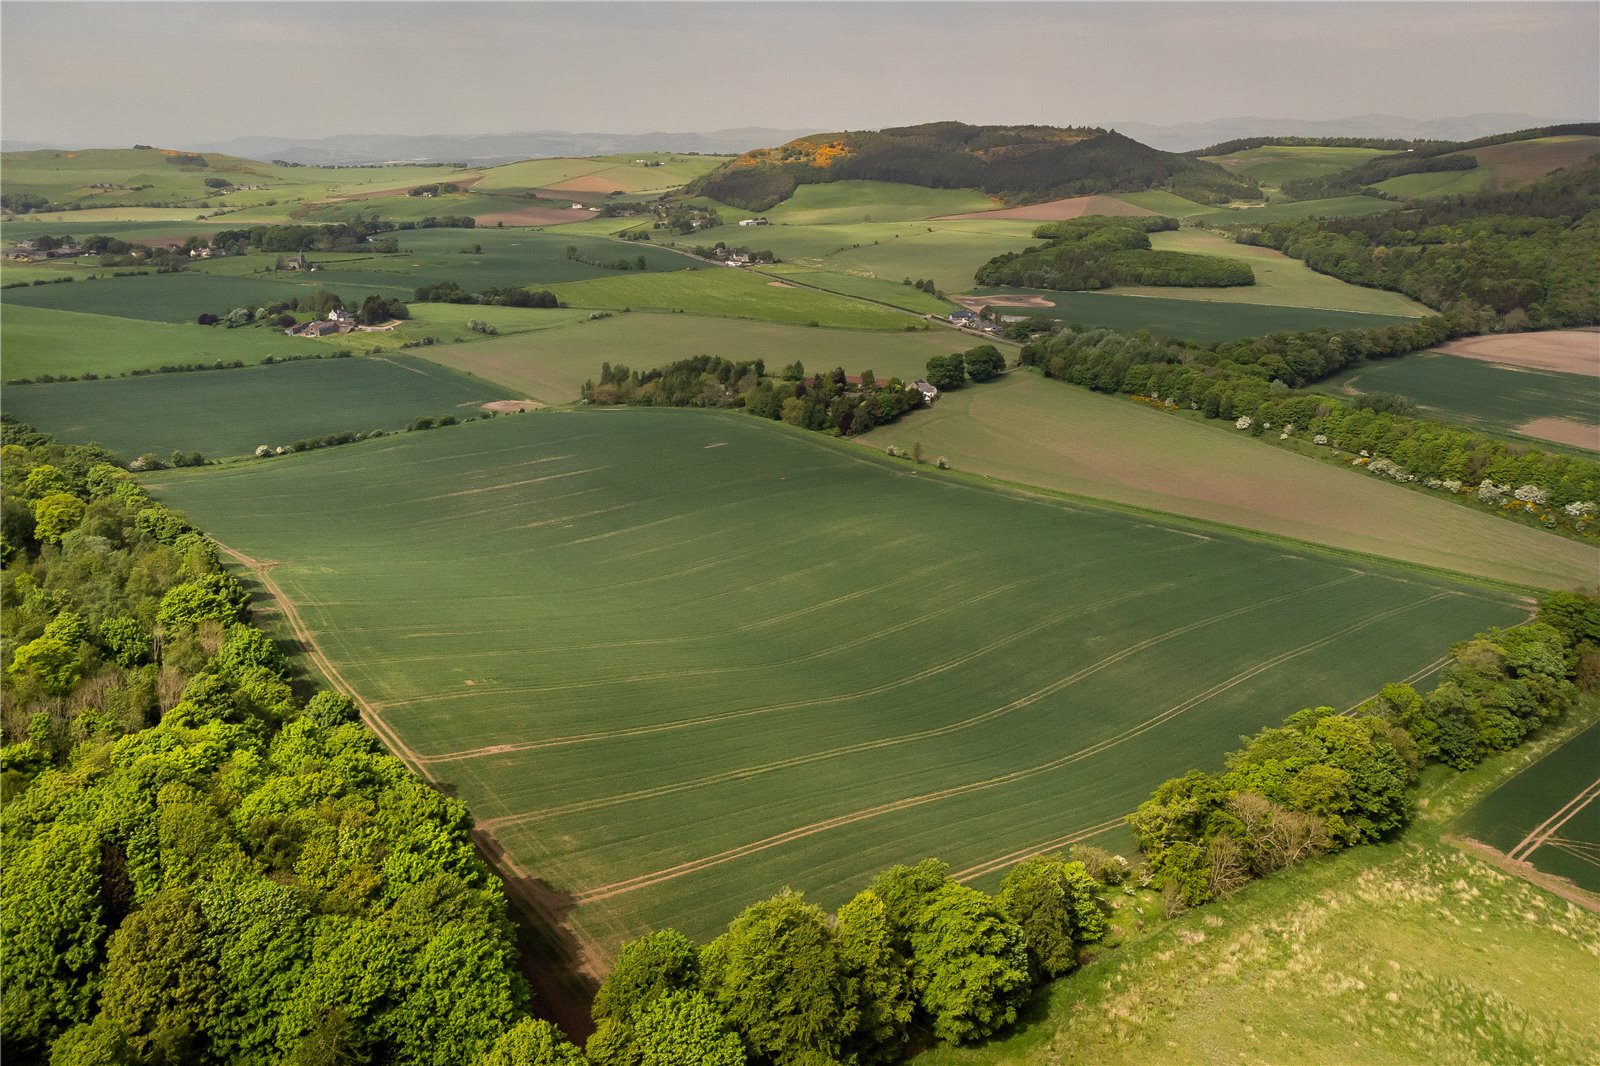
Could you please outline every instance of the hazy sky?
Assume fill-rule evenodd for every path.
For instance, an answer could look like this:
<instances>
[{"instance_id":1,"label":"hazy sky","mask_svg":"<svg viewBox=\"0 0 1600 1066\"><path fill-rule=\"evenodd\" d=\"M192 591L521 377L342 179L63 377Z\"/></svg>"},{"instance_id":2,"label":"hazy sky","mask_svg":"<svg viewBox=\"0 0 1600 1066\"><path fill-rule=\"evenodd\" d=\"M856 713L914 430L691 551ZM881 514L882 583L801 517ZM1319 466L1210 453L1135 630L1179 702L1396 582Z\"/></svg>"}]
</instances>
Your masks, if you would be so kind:
<instances>
[{"instance_id":1,"label":"hazy sky","mask_svg":"<svg viewBox=\"0 0 1600 1066\"><path fill-rule=\"evenodd\" d=\"M1600 3L744 3L26 2L0 3L0 120L5 138L82 144L144 142L175 146L242 135L320 136L339 133L482 133L555 129L602 132L683 131L741 127L860 129L941 119L1069 124L1170 123L1243 115L1314 119L1380 112L1423 119L1491 111L1590 120L1600 107Z\"/></svg>"}]
</instances>

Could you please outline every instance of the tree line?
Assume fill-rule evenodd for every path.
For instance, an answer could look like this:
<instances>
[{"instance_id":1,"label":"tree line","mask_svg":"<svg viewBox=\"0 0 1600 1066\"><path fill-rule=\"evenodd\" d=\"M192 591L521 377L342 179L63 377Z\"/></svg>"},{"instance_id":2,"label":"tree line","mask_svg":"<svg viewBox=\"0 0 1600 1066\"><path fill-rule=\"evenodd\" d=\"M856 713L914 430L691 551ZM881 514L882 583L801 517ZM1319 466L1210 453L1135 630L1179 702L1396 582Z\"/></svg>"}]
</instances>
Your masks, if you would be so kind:
<instances>
[{"instance_id":1,"label":"tree line","mask_svg":"<svg viewBox=\"0 0 1600 1066\"><path fill-rule=\"evenodd\" d=\"M1377 474L1472 500L1501 514L1533 520L1551 529L1594 539L1600 492L1600 461L1514 444L1478 431L1407 414L1405 405L1370 397L1347 400L1290 387L1310 383L1365 358L1379 358L1433 346L1452 334L1449 315L1370 331L1282 333L1207 346L1120 335L1107 330L1061 331L1026 344L1020 360L1050 376L1102 392L1123 393L1163 409L1197 411L1209 418L1228 419L1258 438L1268 431L1357 456L1353 461Z\"/></svg>"},{"instance_id":2,"label":"tree line","mask_svg":"<svg viewBox=\"0 0 1600 1066\"><path fill-rule=\"evenodd\" d=\"M532 290L520 287L490 288L474 293L462 288L459 283L449 280L426 286L418 287L414 292L414 301L456 304L474 304L534 308L556 308L564 306L553 293L547 290Z\"/></svg>"},{"instance_id":3,"label":"tree line","mask_svg":"<svg viewBox=\"0 0 1600 1066\"><path fill-rule=\"evenodd\" d=\"M1032 235L1048 240L1046 244L995 256L976 271L975 280L980 285L1025 287L1066 291L1094 290L1120 285L1227 287L1255 284L1253 269L1244 262L1210 255L1152 250L1148 232L1177 230L1178 220L1165 217L1092 216L1038 226Z\"/></svg>"},{"instance_id":4,"label":"tree line","mask_svg":"<svg viewBox=\"0 0 1600 1066\"><path fill-rule=\"evenodd\" d=\"M763 359L735 361L704 354L645 371L604 363L598 383L591 379L579 391L583 402L604 405L740 408L756 416L838 436L862 434L924 404L922 393L899 378L880 379L868 369L853 380L842 368L808 375L799 360L770 375ZM1005 368L1004 356L995 346L986 344L958 353L928 359L925 381L942 391L993 379Z\"/></svg>"},{"instance_id":5,"label":"tree line","mask_svg":"<svg viewBox=\"0 0 1600 1066\"><path fill-rule=\"evenodd\" d=\"M1325 706L1301 711L1248 739L1217 774L1196 770L1161 784L1129 819L1156 885L1166 894L1169 911L1200 904L1235 890L1248 881L1324 853L1393 837L1410 820L1421 770L1436 762L1463 771L1494 753L1510 750L1568 711L1580 693L1600 689L1600 599L1583 593L1557 592L1543 599L1536 621L1506 630L1492 630L1453 647L1439 684L1425 695L1406 683L1392 683L1348 715Z\"/></svg>"}]
</instances>

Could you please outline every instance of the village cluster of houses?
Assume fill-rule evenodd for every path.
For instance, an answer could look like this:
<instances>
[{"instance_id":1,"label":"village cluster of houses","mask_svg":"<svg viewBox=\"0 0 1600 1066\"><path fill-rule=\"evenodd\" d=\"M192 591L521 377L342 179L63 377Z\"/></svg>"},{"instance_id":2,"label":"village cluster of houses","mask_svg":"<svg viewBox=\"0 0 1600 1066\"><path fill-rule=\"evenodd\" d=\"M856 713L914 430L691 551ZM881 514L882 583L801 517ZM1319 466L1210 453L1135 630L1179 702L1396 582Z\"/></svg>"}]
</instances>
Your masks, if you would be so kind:
<instances>
[{"instance_id":1,"label":"village cluster of houses","mask_svg":"<svg viewBox=\"0 0 1600 1066\"><path fill-rule=\"evenodd\" d=\"M81 247L70 240L58 247L45 250L35 248L35 242L30 239L18 242L6 257L12 261L30 262L67 257L73 257L83 254Z\"/></svg>"},{"instance_id":2,"label":"village cluster of houses","mask_svg":"<svg viewBox=\"0 0 1600 1066\"><path fill-rule=\"evenodd\" d=\"M973 329L986 334L999 334L1006 324L1022 321L1026 316L1014 315L1000 315L998 322L988 322L980 319L976 313L966 308L949 313L948 320L953 324L962 328Z\"/></svg>"},{"instance_id":3,"label":"village cluster of houses","mask_svg":"<svg viewBox=\"0 0 1600 1066\"><path fill-rule=\"evenodd\" d=\"M375 326L361 326L357 324L355 316L344 308L335 308L329 312L325 319L317 319L290 327L284 330L287 336L317 338L356 331L363 332L393 332L394 323Z\"/></svg>"}]
</instances>

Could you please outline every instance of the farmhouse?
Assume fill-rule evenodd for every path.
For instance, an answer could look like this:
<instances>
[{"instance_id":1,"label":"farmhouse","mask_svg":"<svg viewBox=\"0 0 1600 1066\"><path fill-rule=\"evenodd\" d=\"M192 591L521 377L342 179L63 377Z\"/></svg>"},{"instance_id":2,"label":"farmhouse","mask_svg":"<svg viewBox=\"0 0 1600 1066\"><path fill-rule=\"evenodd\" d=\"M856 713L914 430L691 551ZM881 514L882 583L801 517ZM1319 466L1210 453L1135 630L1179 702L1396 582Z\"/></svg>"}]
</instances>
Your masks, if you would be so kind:
<instances>
[{"instance_id":1,"label":"farmhouse","mask_svg":"<svg viewBox=\"0 0 1600 1066\"><path fill-rule=\"evenodd\" d=\"M328 320L337 326L347 328L353 327L355 323L355 316L343 308L335 308L328 313Z\"/></svg>"},{"instance_id":2,"label":"farmhouse","mask_svg":"<svg viewBox=\"0 0 1600 1066\"><path fill-rule=\"evenodd\" d=\"M913 382L911 387L920 393L924 402L931 405L937 398L939 394L939 390L926 381L920 379Z\"/></svg>"},{"instance_id":3,"label":"farmhouse","mask_svg":"<svg viewBox=\"0 0 1600 1066\"><path fill-rule=\"evenodd\" d=\"M974 311L963 309L954 311L949 314L949 321L959 325L972 325L976 318Z\"/></svg>"},{"instance_id":4,"label":"farmhouse","mask_svg":"<svg viewBox=\"0 0 1600 1066\"><path fill-rule=\"evenodd\" d=\"M335 334L341 332L340 326L335 322L323 320L315 320L303 324L291 327L285 330L286 335L293 336L318 338Z\"/></svg>"},{"instance_id":5,"label":"farmhouse","mask_svg":"<svg viewBox=\"0 0 1600 1066\"><path fill-rule=\"evenodd\" d=\"M742 227L765 226L770 224L768 219L764 217L759 217L755 218L740 220L738 225Z\"/></svg>"}]
</instances>

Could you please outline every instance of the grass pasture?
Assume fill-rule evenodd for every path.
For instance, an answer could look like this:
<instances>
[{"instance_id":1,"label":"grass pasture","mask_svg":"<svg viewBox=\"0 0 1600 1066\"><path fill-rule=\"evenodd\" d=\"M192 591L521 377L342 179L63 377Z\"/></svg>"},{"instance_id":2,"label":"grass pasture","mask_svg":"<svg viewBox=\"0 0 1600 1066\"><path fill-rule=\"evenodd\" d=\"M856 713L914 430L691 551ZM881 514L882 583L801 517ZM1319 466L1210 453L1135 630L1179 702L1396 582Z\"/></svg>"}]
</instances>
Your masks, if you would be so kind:
<instances>
[{"instance_id":1,"label":"grass pasture","mask_svg":"<svg viewBox=\"0 0 1600 1066\"><path fill-rule=\"evenodd\" d=\"M1334 277L1311 270L1306 264L1273 249L1236 243L1213 232L1195 229L1151 233L1150 240L1154 249L1215 256L1246 262L1255 274L1256 285L1221 288L1192 287L1118 286L1105 291L1111 293L1176 299L1345 311L1392 316L1415 317L1433 313L1426 307L1398 293L1349 284Z\"/></svg>"},{"instance_id":2,"label":"grass pasture","mask_svg":"<svg viewBox=\"0 0 1600 1066\"><path fill-rule=\"evenodd\" d=\"M1042 377L1030 371L1013 371L997 382L943 393L935 405L856 439L879 452L892 443L907 448L920 441L926 454L947 456L957 471L1176 514L1505 582L1563 589L1590 582L1600 570L1600 550L1346 469L1266 445L1219 422L1205 424Z\"/></svg>"},{"instance_id":3,"label":"grass pasture","mask_svg":"<svg viewBox=\"0 0 1600 1066\"><path fill-rule=\"evenodd\" d=\"M1202 157L1205 161L1215 163L1227 170L1269 186L1279 186L1285 181L1303 178L1326 176L1347 170L1381 156L1396 154L1392 151L1366 148L1283 145L1268 145L1222 156Z\"/></svg>"},{"instance_id":4,"label":"grass pasture","mask_svg":"<svg viewBox=\"0 0 1600 1066\"><path fill-rule=\"evenodd\" d=\"M416 358L398 354L385 357L326 359L233 369L12 387L6 390L5 410L68 443L96 441L126 459L151 451L164 459L172 450L198 451L211 458L247 455L259 445L286 446L296 441L337 432L403 429L419 416L475 417L484 402L515 397L503 388Z\"/></svg>"},{"instance_id":5,"label":"grass pasture","mask_svg":"<svg viewBox=\"0 0 1600 1066\"><path fill-rule=\"evenodd\" d=\"M1517 141L1466 150L1463 154L1469 154L1478 160L1479 168L1490 171L1489 187L1497 189L1513 188L1531 183L1557 170L1583 162L1600 152L1600 136L1567 135Z\"/></svg>"},{"instance_id":6,"label":"grass pasture","mask_svg":"<svg viewBox=\"0 0 1600 1066\"><path fill-rule=\"evenodd\" d=\"M851 180L830 183L799 185L793 196L763 213L774 223L806 225L912 221L938 216L990 210L999 206L995 200L978 191L969 189L937 189L892 182Z\"/></svg>"},{"instance_id":7,"label":"grass pasture","mask_svg":"<svg viewBox=\"0 0 1600 1066\"><path fill-rule=\"evenodd\" d=\"M1531 764L1468 812L1455 826L1457 832L1491 846L1514 861L1525 862L1546 873L1565 878L1592 892L1600 893L1600 776L1600 722L1595 723L1560 747Z\"/></svg>"},{"instance_id":8,"label":"grass pasture","mask_svg":"<svg viewBox=\"0 0 1600 1066\"><path fill-rule=\"evenodd\" d=\"M1212 207L1200 204L1164 190L1150 190L1142 192L1118 194L1116 198L1137 207L1170 217L1183 218L1212 211Z\"/></svg>"},{"instance_id":9,"label":"grass pasture","mask_svg":"<svg viewBox=\"0 0 1600 1066\"><path fill-rule=\"evenodd\" d=\"M1308 553L938 477L747 416L669 410L543 412L225 469L151 477L152 490L238 551L274 564L271 572L338 673L370 703L392 744L465 802L505 851L513 877L539 877L598 961L643 929L670 925L705 938L749 901L787 884L835 907L886 864L940 854L968 879L992 878L1007 858L1083 836L1123 845L1120 819L1163 777L1218 760L1239 736L1308 703L1350 704L1431 662L1447 642L1525 614L1510 598Z\"/></svg>"},{"instance_id":10,"label":"grass pasture","mask_svg":"<svg viewBox=\"0 0 1600 1066\"><path fill-rule=\"evenodd\" d=\"M1260 335L1282 330L1376 328L1406 321L1408 317L1316 308L1228 302L1210 299L1175 298L1163 295L1134 295L1111 292L1065 292L997 287L961 289L977 302L987 300L998 312L1048 317L1093 328L1106 328L1129 334L1142 328L1157 336L1212 342ZM1018 303L1008 307L1004 302L1009 297Z\"/></svg>"},{"instance_id":11,"label":"grass pasture","mask_svg":"<svg viewBox=\"0 0 1600 1066\"><path fill-rule=\"evenodd\" d=\"M263 329L222 329L11 305L7 302L0 306L0 335L4 338L0 357L0 374L4 380L33 379L46 374L68 377L117 375L166 365L237 360L255 364L268 355L283 356L302 350L296 346L313 343Z\"/></svg>"},{"instance_id":12,"label":"grass pasture","mask_svg":"<svg viewBox=\"0 0 1600 1066\"><path fill-rule=\"evenodd\" d=\"M943 329L892 334L638 311L595 321L582 321L555 329L416 350L430 360L502 384L521 395L552 404L574 403L585 380L598 380L603 362L642 370L706 353L736 360L762 358L771 371L800 360L809 372L840 367L853 374L869 368L880 378L898 376L908 381L923 376L928 358L970 347L973 341Z\"/></svg>"},{"instance_id":13,"label":"grass pasture","mask_svg":"<svg viewBox=\"0 0 1600 1066\"><path fill-rule=\"evenodd\" d=\"M1461 421L1493 432L1545 439L1600 452L1600 394L1595 378L1546 370L1511 367L1478 359L1433 352L1419 352L1396 359L1371 361L1319 383L1318 390L1336 393L1374 392L1399 393L1451 421Z\"/></svg>"},{"instance_id":14,"label":"grass pasture","mask_svg":"<svg viewBox=\"0 0 1600 1066\"><path fill-rule=\"evenodd\" d=\"M630 274L550 286L550 290L573 308L679 311L698 315L739 318L799 325L811 323L838 328L900 330L917 321L908 314L808 288L778 286L760 274L723 266L705 265L698 269L668 273Z\"/></svg>"},{"instance_id":15,"label":"grass pasture","mask_svg":"<svg viewBox=\"0 0 1600 1066\"><path fill-rule=\"evenodd\" d=\"M1423 199L1442 196L1467 195L1481 191L1489 181L1492 171L1482 166L1471 170L1461 171L1444 171L1403 175L1380 182L1373 187L1387 194L1412 199Z\"/></svg>"},{"instance_id":16,"label":"grass pasture","mask_svg":"<svg viewBox=\"0 0 1600 1066\"><path fill-rule=\"evenodd\" d=\"M1274 222L1299 220L1309 218L1332 218L1383 213L1402 209L1404 204L1368 196L1354 195L1324 199L1294 201L1215 209L1191 216L1196 221L1205 226L1261 225Z\"/></svg>"},{"instance_id":17,"label":"grass pasture","mask_svg":"<svg viewBox=\"0 0 1600 1066\"><path fill-rule=\"evenodd\" d=\"M920 314L946 315L956 307L952 303L900 282L841 271L812 269L803 265L778 264L759 268L759 273L794 283L897 307Z\"/></svg>"},{"instance_id":18,"label":"grass pasture","mask_svg":"<svg viewBox=\"0 0 1600 1066\"><path fill-rule=\"evenodd\" d=\"M678 153L640 152L607 156L533 159L487 169L475 189L480 192L525 192L544 189L591 196L616 191L631 193L664 190L679 187L727 162L732 156L686 155ZM646 166L635 160L645 160L660 165Z\"/></svg>"}]
</instances>

